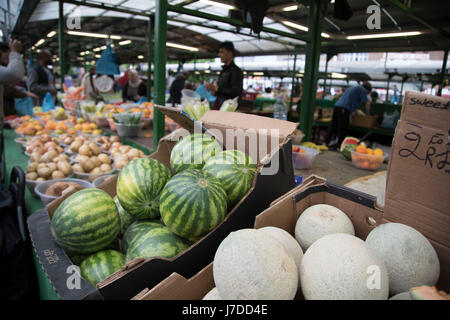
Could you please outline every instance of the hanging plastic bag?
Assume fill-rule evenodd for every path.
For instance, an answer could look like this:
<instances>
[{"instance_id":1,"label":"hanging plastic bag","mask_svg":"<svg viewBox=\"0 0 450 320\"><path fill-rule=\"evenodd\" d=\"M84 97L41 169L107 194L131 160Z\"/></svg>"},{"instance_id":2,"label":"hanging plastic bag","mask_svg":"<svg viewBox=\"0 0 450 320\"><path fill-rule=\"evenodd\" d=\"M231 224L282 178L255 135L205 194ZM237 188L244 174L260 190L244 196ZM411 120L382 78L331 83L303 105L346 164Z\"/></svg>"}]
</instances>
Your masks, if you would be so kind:
<instances>
[{"instance_id":1,"label":"hanging plastic bag","mask_svg":"<svg viewBox=\"0 0 450 320\"><path fill-rule=\"evenodd\" d=\"M44 98L42 105L42 111L45 112L52 110L55 108L55 105L52 97L50 93L48 92L47 92Z\"/></svg>"},{"instance_id":2,"label":"hanging plastic bag","mask_svg":"<svg viewBox=\"0 0 450 320\"><path fill-rule=\"evenodd\" d=\"M137 105L138 103L139 105L145 102L147 102L147 98L146 97L142 97L137 101Z\"/></svg>"},{"instance_id":3,"label":"hanging plastic bag","mask_svg":"<svg viewBox=\"0 0 450 320\"><path fill-rule=\"evenodd\" d=\"M223 102L222 106L220 107L220 111L225 111L232 112L236 111L236 110L238 106L238 98L240 97L236 97L232 99L229 99Z\"/></svg>"},{"instance_id":4,"label":"hanging plastic bag","mask_svg":"<svg viewBox=\"0 0 450 320\"><path fill-rule=\"evenodd\" d=\"M14 105L17 115L22 116L28 115L30 116L34 116L33 107L33 102L31 97L27 97L23 98L18 98L14 99Z\"/></svg>"}]
</instances>

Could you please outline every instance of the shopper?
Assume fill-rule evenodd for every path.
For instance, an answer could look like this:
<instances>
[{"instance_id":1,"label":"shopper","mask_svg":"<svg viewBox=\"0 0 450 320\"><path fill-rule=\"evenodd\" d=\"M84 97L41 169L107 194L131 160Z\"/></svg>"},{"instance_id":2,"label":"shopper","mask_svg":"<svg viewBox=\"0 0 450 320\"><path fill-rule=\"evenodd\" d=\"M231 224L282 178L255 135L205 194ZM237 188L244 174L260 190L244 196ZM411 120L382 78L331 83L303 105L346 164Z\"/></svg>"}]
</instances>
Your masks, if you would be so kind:
<instances>
[{"instance_id":1,"label":"shopper","mask_svg":"<svg viewBox=\"0 0 450 320\"><path fill-rule=\"evenodd\" d=\"M230 99L237 97L239 97L239 101L242 94L243 88L243 72L234 62L235 51L233 43L227 41L219 44L219 52L218 54L220 58L222 63L225 63L222 67L223 69L219 76L217 86L212 89L213 94L215 94L216 98L214 109L218 110L221 106L224 101Z\"/></svg>"},{"instance_id":2,"label":"shopper","mask_svg":"<svg viewBox=\"0 0 450 320\"><path fill-rule=\"evenodd\" d=\"M3 99L3 93L4 85L11 84L16 82L20 80L24 75L24 66L23 61L21 56L22 46L21 42L16 40L11 39L8 45L4 43L0 43L0 109L0 131L3 127L4 118Z\"/></svg>"},{"instance_id":3,"label":"shopper","mask_svg":"<svg viewBox=\"0 0 450 320\"><path fill-rule=\"evenodd\" d=\"M333 137L337 137L337 146L341 146L340 145L347 134L348 129L350 125L350 116L359 108L362 103L365 103L366 113L369 114L370 108L370 102L368 96L372 89L370 82L363 82L363 84L351 87L347 89L339 100L335 103L332 117L332 121L328 129L325 144L332 148L335 144L330 145L330 142Z\"/></svg>"},{"instance_id":4,"label":"shopper","mask_svg":"<svg viewBox=\"0 0 450 320\"><path fill-rule=\"evenodd\" d=\"M96 102L96 103L100 101L104 101L104 99L97 88L94 83L94 79L96 78L96 67L92 66L89 70L83 77L81 82L81 86L84 87L84 94L86 95L87 99L88 100L92 100Z\"/></svg>"},{"instance_id":5,"label":"shopper","mask_svg":"<svg viewBox=\"0 0 450 320\"><path fill-rule=\"evenodd\" d=\"M200 96L201 100L205 100L206 99L210 103L215 101L216 99L216 97L212 94L211 89L212 89L214 85L205 80L202 84L199 85L195 91Z\"/></svg>"},{"instance_id":6,"label":"shopper","mask_svg":"<svg viewBox=\"0 0 450 320\"><path fill-rule=\"evenodd\" d=\"M167 102L173 104L180 104L182 95L181 90L185 89L186 81L188 74L185 72L181 72L183 73L179 73L173 81L170 87L169 92L170 94L169 98Z\"/></svg>"},{"instance_id":7,"label":"shopper","mask_svg":"<svg viewBox=\"0 0 450 320\"><path fill-rule=\"evenodd\" d=\"M379 97L379 95L377 91L372 91L370 94L372 104L373 103L383 103L383 102Z\"/></svg>"},{"instance_id":8,"label":"shopper","mask_svg":"<svg viewBox=\"0 0 450 320\"><path fill-rule=\"evenodd\" d=\"M123 89L122 93L123 101L125 102L130 101L135 102L139 101L140 98L146 96L146 84L139 78L138 73L136 70L131 70L128 74L128 80Z\"/></svg>"},{"instance_id":9,"label":"shopper","mask_svg":"<svg viewBox=\"0 0 450 320\"><path fill-rule=\"evenodd\" d=\"M48 69L48 66L52 64L52 52L48 49L42 49L38 57L39 60L37 65L31 69L27 79L27 84L28 90L32 92L38 96L38 99L33 99L33 106L41 106L43 102L45 96L48 92L52 95L53 99L55 99L57 91L55 87L55 80L52 71Z\"/></svg>"}]
</instances>

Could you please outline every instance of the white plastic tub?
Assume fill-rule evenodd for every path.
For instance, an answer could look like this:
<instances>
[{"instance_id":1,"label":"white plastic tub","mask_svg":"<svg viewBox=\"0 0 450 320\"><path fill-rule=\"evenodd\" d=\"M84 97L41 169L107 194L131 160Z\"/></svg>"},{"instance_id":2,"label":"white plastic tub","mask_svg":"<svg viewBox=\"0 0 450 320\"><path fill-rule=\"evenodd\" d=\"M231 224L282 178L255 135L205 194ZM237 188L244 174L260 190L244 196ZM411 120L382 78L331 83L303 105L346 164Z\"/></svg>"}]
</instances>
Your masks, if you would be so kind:
<instances>
[{"instance_id":1,"label":"white plastic tub","mask_svg":"<svg viewBox=\"0 0 450 320\"><path fill-rule=\"evenodd\" d=\"M44 205L45 206L52 201L58 198L59 197L53 196L49 196L45 194L45 193L49 187L53 184L57 182L72 182L76 183L85 188L93 188L94 186L93 184L88 181L80 179L68 178L62 178L64 179L47 180L49 181L42 182L37 185L34 190L36 195L38 195L41 199Z\"/></svg>"},{"instance_id":2,"label":"white plastic tub","mask_svg":"<svg viewBox=\"0 0 450 320\"><path fill-rule=\"evenodd\" d=\"M292 155L293 165L295 169L306 169L310 167L315 157L319 154L318 150L312 148L295 145L294 146L298 147L303 150L305 150L305 153L295 152L293 150Z\"/></svg>"}]
</instances>

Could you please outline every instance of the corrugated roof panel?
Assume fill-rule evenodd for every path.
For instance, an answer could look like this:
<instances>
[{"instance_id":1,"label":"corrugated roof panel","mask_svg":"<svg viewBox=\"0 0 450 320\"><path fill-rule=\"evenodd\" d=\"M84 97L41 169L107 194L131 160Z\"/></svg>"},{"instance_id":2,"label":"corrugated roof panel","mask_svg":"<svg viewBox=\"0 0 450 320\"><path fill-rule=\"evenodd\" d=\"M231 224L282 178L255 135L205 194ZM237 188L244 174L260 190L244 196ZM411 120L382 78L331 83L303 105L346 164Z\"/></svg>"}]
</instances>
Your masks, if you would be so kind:
<instances>
[{"instance_id":1,"label":"corrugated roof panel","mask_svg":"<svg viewBox=\"0 0 450 320\"><path fill-rule=\"evenodd\" d=\"M262 50L263 51L269 51L282 50L286 50L286 47L283 45L279 43L272 41L264 40L260 40L254 39L256 40L249 41L251 44L256 46Z\"/></svg>"},{"instance_id":2,"label":"corrugated roof panel","mask_svg":"<svg viewBox=\"0 0 450 320\"><path fill-rule=\"evenodd\" d=\"M210 28L200 27L202 26L197 26L191 25L193 26L187 26L186 28L193 31L203 34L208 35L209 33L218 32L215 30Z\"/></svg>"},{"instance_id":3,"label":"corrugated roof panel","mask_svg":"<svg viewBox=\"0 0 450 320\"><path fill-rule=\"evenodd\" d=\"M150 9L155 7L155 0L144 0L146 1L138 0L129 0L124 3L121 4L121 6L130 8L134 10L139 10L146 11Z\"/></svg>"},{"instance_id":4,"label":"corrugated roof panel","mask_svg":"<svg viewBox=\"0 0 450 320\"><path fill-rule=\"evenodd\" d=\"M235 49L240 52L244 53L249 52L254 52L259 50L259 48L251 44L251 42L245 41L241 41L243 42L238 42L234 43Z\"/></svg>"},{"instance_id":5,"label":"corrugated roof panel","mask_svg":"<svg viewBox=\"0 0 450 320\"><path fill-rule=\"evenodd\" d=\"M228 32L214 32L207 35L222 42L225 41L232 41L230 42L237 41L241 41L242 39L239 35L234 33Z\"/></svg>"}]
</instances>

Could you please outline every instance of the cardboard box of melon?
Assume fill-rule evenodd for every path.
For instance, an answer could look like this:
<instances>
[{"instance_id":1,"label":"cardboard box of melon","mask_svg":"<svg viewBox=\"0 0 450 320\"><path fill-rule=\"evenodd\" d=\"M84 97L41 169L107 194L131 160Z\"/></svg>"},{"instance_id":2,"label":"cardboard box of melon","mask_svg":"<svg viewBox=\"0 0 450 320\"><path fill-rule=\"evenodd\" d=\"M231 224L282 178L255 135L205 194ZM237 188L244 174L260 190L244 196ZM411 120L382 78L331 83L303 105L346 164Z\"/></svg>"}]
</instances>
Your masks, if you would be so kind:
<instances>
[{"instance_id":1,"label":"cardboard box of melon","mask_svg":"<svg viewBox=\"0 0 450 320\"><path fill-rule=\"evenodd\" d=\"M388 174L385 207L379 207L374 197L346 187L336 185L316 176L307 177L302 184L275 201L255 219L254 229L244 229L231 233L220 245L211 263L190 279L174 273L156 287L139 292L133 299L141 300L160 299L203 299L208 300L271 299L350 299L435 300L450 299L450 271L450 201L447 193L450 188L449 166L450 144L448 133L450 121L449 107L450 100L438 97L411 92L407 92L393 142Z\"/></svg>"},{"instance_id":2,"label":"cardboard box of melon","mask_svg":"<svg viewBox=\"0 0 450 320\"><path fill-rule=\"evenodd\" d=\"M68 194L50 203L46 208L31 215L28 220L30 233L37 256L59 297L63 299L130 299L143 289L154 287L174 272L190 278L210 263L219 244L230 232L243 228L251 228L257 214L269 206L271 202L295 186L291 157L292 147L290 139L298 124L269 118L231 112L209 111L201 118L202 123L195 122L176 108L156 107L184 127L161 139L156 152L146 159L135 159L139 165L122 168L121 174L98 186L102 191L83 191L93 195L85 196L81 193ZM89 259L82 255L80 245L87 241L94 247L100 242L88 238L94 235L108 236L101 227L116 235L116 218L101 220L89 226L95 231L88 232L81 227L89 224L84 220L89 214L94 215L106 208L113 207L112 197L116 196L122 206L129 213L145 217L155 210L150 206L156 198L138 208L134 205L141 203L142 190L136 189L136 184L140 179L147 179L146 166L153 166L159 172L144 184L145 192L160 178L169 178L158 197L162 220L176 235L167 233L163 226L157 230L173 238L178 236L191 241L180 244L181 250L170 258L143 258L134 254L140 250L135 242L124 241L100 250L112 249L116 252L97 256L100 260L119 261L125 257L116 251L126 248L126 265L93 286L90 278L80 277L74 264L79 263L82 274L96 258ZM230 206L229 195L221 184L208 177L201 182L204 170L197 170L196 174L176 171L181 167L173 151L176 146L189 143L192 132L199 134L206 130L216 138L204 138L219 144L220 153L238 149L240 156L253 158L252 179L244 179L250 182L250 189ZM178 219L171 219L184 210L179 203L204 203L212 200L216 201L205 209L192 210L192 217L204 216L195 221L208 222L198 224L199 233L181 233L193 223L188 220L178 223ZM177 193L177 198L171 202L169 188L184 188L184 179L194 179L201 186L205 181L212 193L207 197L191 200L189 190ZM155 226L154 221L144 221L145 228ZM210 216L216 213L219 207L221 212L220 220ZM96 271L107 272L98 265ZM66 226L80 227L79 231ZM227 151L222 148L218 141L222 142ZM190 231L197 232L197 228L192 227ZM87 203L93 203L92 207L87 208ZM93 225L99 225L97 233Z\"/></svg>"}]
</instances>

